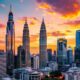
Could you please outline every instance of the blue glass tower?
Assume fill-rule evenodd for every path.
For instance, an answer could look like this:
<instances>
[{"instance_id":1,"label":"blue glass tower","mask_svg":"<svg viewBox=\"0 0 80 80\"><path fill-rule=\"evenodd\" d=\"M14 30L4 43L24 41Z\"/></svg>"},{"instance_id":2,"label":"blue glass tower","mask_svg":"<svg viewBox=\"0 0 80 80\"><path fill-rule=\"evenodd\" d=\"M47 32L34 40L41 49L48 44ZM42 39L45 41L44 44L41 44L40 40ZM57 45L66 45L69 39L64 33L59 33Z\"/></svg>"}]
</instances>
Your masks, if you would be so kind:
<instances>
[{"instance_id":1,"label":"blue glass tower","mask_svg":"<svg viewBox=\"0 0 80 80\"><path fill-rule=\"evenodd\" d=\"M80 30L77 30L76 33L76 47L80 47Z\"/></svg>"},{"instance_id":2,"label":"blue glass tower","mask_svg":"<svg viewBox=\"0 0 80 80\"><path fill-rule=\"evenodd\" d=\"M47 49L48 59L48 61L52 61L52 49Z\"/></svg>"},{"instance_id":3,"label":"blue glass tower","mask_svg":"<svg viewBox=\"0 0 80 80\"><path fill-rule=\"evenodd\" d=\"M70 46L67 50L67 59L69 65L70 63L70 66L73 62L73 52L71 47Z\"/></svg>"},{"instance_id":4,"label":"blue glass tower","mask_svg":"<svg viewBox=\"0 0 80 80\"><path fill-rule=\"evenodd\" d=\"M67 40L63 38L59 38L57 41L57 57L58 67L61 71L62 69L62 67L66 64L67 58Z\"/></svg>"}]
</instances>

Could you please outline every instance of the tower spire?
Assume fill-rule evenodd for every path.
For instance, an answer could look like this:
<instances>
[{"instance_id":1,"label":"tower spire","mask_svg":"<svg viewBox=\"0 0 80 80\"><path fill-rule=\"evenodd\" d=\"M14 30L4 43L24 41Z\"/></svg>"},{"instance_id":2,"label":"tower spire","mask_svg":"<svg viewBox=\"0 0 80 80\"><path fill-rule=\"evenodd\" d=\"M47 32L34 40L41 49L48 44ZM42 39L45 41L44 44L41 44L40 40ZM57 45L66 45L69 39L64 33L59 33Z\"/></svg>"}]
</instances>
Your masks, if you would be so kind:
<instances>
[{"instance_id":1,"label":"tower spire","mask_svg":"<svg viewBox=\"0 0 80 80\"><path fill-rule=\"evenodd\" d=\"M27 16L25 19L25 23L27 24Z\"/></svg>"},{"instance_id":2,"label":"tower spire","mask_svg":"<svg viewBox=\"0 0 80 80\"><path fill-rule=\"evenodd\" d=\"M12 5L10 3L10 12L12 12Z\"/></svg>"}]
</instances>

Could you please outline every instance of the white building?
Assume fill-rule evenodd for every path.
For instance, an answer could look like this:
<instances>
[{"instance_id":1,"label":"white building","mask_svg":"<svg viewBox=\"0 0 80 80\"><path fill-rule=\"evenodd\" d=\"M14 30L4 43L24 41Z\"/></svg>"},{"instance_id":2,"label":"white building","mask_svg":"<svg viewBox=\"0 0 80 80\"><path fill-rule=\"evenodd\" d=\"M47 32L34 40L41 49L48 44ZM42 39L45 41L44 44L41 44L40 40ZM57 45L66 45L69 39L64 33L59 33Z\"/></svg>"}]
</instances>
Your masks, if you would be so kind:
<instances>
[{"instance_id":1,"label":"white building","mask_svg":"<svg viewBox=\"0 0 80 80\"><path fill-rule=\"evenodd\" d=\"M57 62L51 62L50 61L49 66L52 70L53 71L54 71L58 70L58 66Z\"/></svg>"},{"instance_id":2,"label":"white building","mask_svg":"<svg viewBox=\"0 0 80 80\"><path fill-rule=\"evenodd\" d=\"M41 79L40 74L41 73L33 70L29 67L25 68L23 68L15 69L13 72L13 77L18 80L41 80L40 77Z\"/></svg>"},{"instance_id":3,"label":"white building","mask_svg":"<svg viewBox=\"0 0 80 80\"><path fill-rule=\"evenodd\" d=\"M35 55L37 56L34 56L34 69L39 69L39 56Z\"/></svg>"},{"instance_id":4,"label":"white building","mask_svg":"<svg viewBox=\"0 0 80 80\"><path fill-rule=\"evenodd\" d=\"M76 67L71 67L65 74L65 80L80 80L80 68Z\"/></svg>"},{"instance_id":5,"label":"white building","mask_svg":"<svg viewBox=\"0 0 80 80\"><path fill-rule=\"evenodd\" d=\"M5 53L0 51L0 78L8 76L6 74L6 54Z\"/></svg>"}]
</instances>

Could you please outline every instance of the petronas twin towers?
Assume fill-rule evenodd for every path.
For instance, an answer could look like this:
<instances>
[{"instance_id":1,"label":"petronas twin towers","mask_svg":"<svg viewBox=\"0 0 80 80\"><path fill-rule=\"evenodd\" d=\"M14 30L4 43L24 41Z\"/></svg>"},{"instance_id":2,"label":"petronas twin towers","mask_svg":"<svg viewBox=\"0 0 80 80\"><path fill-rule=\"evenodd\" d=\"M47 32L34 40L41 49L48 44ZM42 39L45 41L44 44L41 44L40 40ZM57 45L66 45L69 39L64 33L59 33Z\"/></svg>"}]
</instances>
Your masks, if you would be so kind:
<instances>
[{"instance_id":1,"label":"petronas twin towers","mask_svg":"<svg viewBox=\"0 0 80 80\"><path fill-rule=\"evenodd\" d=\"M10 10L8 18L7 26L6 33L6 46L7 60L7 72L11 74L10 71L11 73L12 69L14 69L14 62L15 48L15 32L14 25L13 14L11 10ZM48 58L46 50L47 52L47 40L46 29L44 21L44 18L41 25L40 34L40 39L39 40L40 44L39 48L40 52L39 50L40 56L39 57L40 61L39 59L40 63L38 64L40 64L40 68L42 68L46 66L48 61ZM26 53L25 56L26 61L25 59L26 63L25 61L26 65L26 66L30 67L31 65L30 50L30 38L28 25L26 20L25 22L23 32L23 46L25 50Z\"/></svg>"},{"instance_id":2,"label":"petronas twin towers","mask_svg":"<svg viewBox=\"0 0 80 80\"><path fill-rule=\"evenodd\" d=\"M40 49L39 54L40 52L39 59L40 68L46 67L48 62L47 49L47 40L46 29L44 21L44 18L41 25L40 34L40 39L39 37L40 44L39 49L40 47L39 51ZM30 43L29 30L28 25L26 20L25 22L23 32L23 46L26 52L26 56L25 54L26 58L26 66L30 66L31 65L30 54Z\"/></svg>"}]
</instances>

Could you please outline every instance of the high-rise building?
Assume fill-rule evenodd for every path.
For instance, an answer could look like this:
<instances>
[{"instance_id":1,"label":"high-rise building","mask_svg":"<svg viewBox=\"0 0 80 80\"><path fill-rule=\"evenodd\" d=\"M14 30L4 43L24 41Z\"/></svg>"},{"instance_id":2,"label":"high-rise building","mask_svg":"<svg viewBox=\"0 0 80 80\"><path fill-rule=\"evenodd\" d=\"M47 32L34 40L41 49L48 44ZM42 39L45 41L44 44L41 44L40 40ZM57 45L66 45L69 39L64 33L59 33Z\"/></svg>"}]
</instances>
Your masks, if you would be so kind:
<instances>
[{"instance_id":1,"label":"high-rise building","mask_svg":"<svg viewBox=\"0 0 80 80\"><path fill-rule=\"evenodd\" d=\"M18 55L14 55L14 69L18 68Z\"/></svg>"},{"instance_id":2,"label":"high-rise building","mask_svg":"<svg viewBox=\"0 0 80 80\"><path fill-rule=\"evenodd\" d=\"M59 69L61 66L61 68L66 64L67 58L67 40L63 38L61 38L57 40L57 58Z\"/></svg>"},{"instance_id":3,"label":"high-rise building","mask_svg":"<svg viewBox=\"0 0 80 80\"><path fill-rule=\"evenodd\" d=\"M53 61L57 62L57 55L55 50L53 54L52 61Z\"/></svg>"},{"instance_id":4,"label":"high-rise building","mask_svg":"<svg viewBox=\"0 0 80 80\"><path fill-rule=\"evenodd\" d=\"M48 59L48 61L52 61L52 49L47 49Z\"/></svg>"},{"instance_id":5,"label":"high-rise building","mask_svg":"<svg viewBox=\"0 0 80 80\"><path fill-rule=\"evenodd\" d=\"M6 48L7 60L6 59L7 63L7 74L8 74L12 75L12 71L14 67L14 61L15 47L15 33L14 26L13 13L10 7L10 12L9 12L7 25L6 30Z\"/></svg>"},{"instance_id":6,"label":"high-rise building","mask_svg":"<svg viewBox=\"0 0 80 80\"><path fill-rule=\"evenodd\" d=\"M80 47L76 47L75 49L75 53L74 58L75 56L75 62L78 67L80 67Z\"/></svg>"},{"instance_id":7,"label":"high-rise building","mask_svg":"<svg viewBox=\"0 0 80 80\"><path fill-rule=\"evenodd\" d=\"M39 59L40 63L39 61L40 67L41 68L46 67L48 62L47 47L47 40L46 29L44 21L44 18L41 25L40 34L39 42L40 40L39 48L40 52L39 50L40 55L38 56L40 56Z\"/></svg>"},{"instance_id":8,"label":"high-rise building","mask_svg":"<svg viewBox=\"0 0 80 80\"><path fill-rule=\"evenodd\" d=\"M30 67L31 66L31 62L30 51L30 43L29 30L28 25L26 20L25 22L23 32L23 46L25 50L26 54L25 53L26 58L25 63L27 67Z\"/></svg>"},{"instance_id":9,"label":"high-rise building","mask_svg":"<svg viewBox=\"0 0 80 80\"><path fill-rule=\"evenodd\" d=\"M18 55L17 60L17 66L18 68L22 68L26 66L25 62L26 58L25 54L26 54L23 46L19 46L18 49L18 53L17 57Z\"/></svg>"},{"instance_id":10,"label":"high-rise building","mask_svg":"<svg viewBox=\"0 0 80 80\"><path fill-rule=\"evenodd\" d=\"M34 55L31 55L31 68L34 68Z\"/></svg>"},{"instance_id":11,"label":"high-rise building","mask_svg":"<svg viewBox=\"0 0 80 80\"><path fill-rule=\"evenodd\" d=\"M37 55L33 57L34 61L33 59L34 63L34 69L39 69L39 56Z\"/></svg>"},{"instance_id":12,"label":"high-rise building","mask_svg":"<svg viewBox=\"0 0 80 80\"><path fill-rule=\"evenodd\" d=\"M71 47L70 46L67 50L67 58L68 64L72 64L73 62L73 52Z\"/></svg>"},{"instance_id":13,"label":"high-rise building","mask_svg":"<svg viewBox=\"0 0 80 80\"><path fill-rule=\"evenodd\" d=\"M80 47L80 30L77 30L76 33L76 47Z\"/></svg>"}]
</instances>

